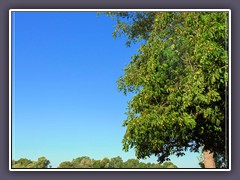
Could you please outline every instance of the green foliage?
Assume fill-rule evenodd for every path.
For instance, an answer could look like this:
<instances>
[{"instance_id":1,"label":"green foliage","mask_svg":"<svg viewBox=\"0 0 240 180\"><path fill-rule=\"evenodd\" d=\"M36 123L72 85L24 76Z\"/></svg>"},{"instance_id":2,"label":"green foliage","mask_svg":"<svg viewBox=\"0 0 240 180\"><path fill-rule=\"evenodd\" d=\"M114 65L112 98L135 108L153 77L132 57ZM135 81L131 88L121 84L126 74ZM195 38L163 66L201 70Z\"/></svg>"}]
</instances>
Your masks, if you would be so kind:
<instances>
[{"instance_id":1,"label":"green foliage","mask_svg":"<svg viewBox=\"0 0 240 180\"><path fill-rule=\"evenodd\" d=\"M40 157L40 159L39 157L37 162L35 162L35 166L31 167L34 168L48 168L48 167L50 163L51 162L44 157Z\"/></svg>"},{"instance_id":2,"label":"green foliage","mask_svg":"<svg viewBox=\"0 0 240 180\"><path fill-rule=\"evenodd\" d=\"M12 167L15 168L26 168L28 165L34 163L30 160L25 158L22 158L16 161L12 161Z\"/></svg>"},{"instance_id":3,"label":"green foliage","mask_svg":"<svg viewBox=\"0 0 240 180\"><path fill-rule=\"evenodd\" d=\"M95 160L93 164L93 168L101 168L101 161L99 160Z\"/></svg>"},{"instance_id":4,"label":"green foliage","mask_svg":"<svg viewBox=\"0 0 240 180\"><path fill-rule=\"evenodd\" d=\"M58 168L103 168L101 169L108 168L176 168L178 167L171 162L166 162L163 164L147 163L141 162L137 159L128 159L128 160L124 162L120 156L114 157L110 159L106 157L101 160L90 159L89 157L86 156L80 157L73 159L70 163L69 161L65 161L59 164Z\"/></svg>"},{"instance_id":5,"label":"green foliage","mask_svg":"<svg viewBox=\"0 0 240 180\"><path fill-rule=\"evenodd\" d=\"M110 159L106 157L104 158L100 161L100 165L102 165L99 167L104 168L110 168Z\"/></svg>"},{"instance_id":6,"label":"green foliage","mask_svg":"<svg viewBox=\"0 0 240 180\"><path fill-rule=\"evenodd\" d=\"M91 168L93 165L94 161L87 156L82 156L84 157L80 157L72 160L72 164L74 168Z\"/></svg>"},{"instance_id":7,"label":"green foliage","mask_svg":"<svg viewBox=\"0 0 240 180\"><path fill-rule=\"evenodd\" d=\"M73 164L69 161L65 161L61 163L60 163L58 167L59 168L67 168L65 169L70 168L74 168Z\"/></svg>"},{"instance_id":8,"label":"green foliage","mask_svg":"<svg viewBox=\"0 0 240 180\"><path fill-rule=\"evenodd\" d=\"M137 167L138 169L139 164L139 160L135 159L128 159L124 164L124 168L128 168Z\"/></svg>"},{"instance_id":9,"label":"green foliage","mask_svg":"<svg viewBox=\"0 0 240 180\"><path fill-rule=\"evenodd\" d=\"M37 168L41 169L44 168L48 168L48 167L50 163L50 161L44 157L40 157L39 159L38 157L38 161L32 161L28 159L24 158L22 158L16 161L13 160L12 163L12 168Z\"/></svg>"},{"instance_id":10,"label":"green foliage","mask_svg":"<svg viewBox=\"0 0 240 180\"><path fill-rule=\"evenodd\" d=\"M176 168L178 167L171 162L165 162L162 164L162 168Z\"/></svg>"},{"instance_id":11,"label":"green foliage","mask_svg":"<svg viewBox=\"0 0 240 180\"><path fill-rule=\"evenodd\" d=\"M137 19L138 13L131 13L111 13L109 14L117 19L116 32L124 34L128 37L128 42L133 42L144 39L145 43L139 48L138 53L132 56L132 60L124 70L125 72L124 76L118 79L118 88L126 94L131 93L135 94L132 99L128 104L127 118L122 125L127 128L123 140L123 150L128 151L130 147L135 149L137 158L144 158L153 155L158 156L159 163L168 160L168 155L175 154L178 156L184 155L184 151L188 149L191 151L198 152L200 147L204 145L204 150L209 150L216 153L225 154L227 140L226 139L226 124L228 119L224 117L227 113L228 101L226 94L228 94L228 12L163 12L141 13L141 18Z\"/></svg>"},{"instance_id":12,"label":"green foliage","mask_svg":"<svg viewBox=\"0 0 240 180\"><path fill-rule=\"evenodd\" d=\"M124 162L120 156L114 157L110 159L106 157L101 160L96 160L91 158L87 156L83 156L74 159L71 161L67 161L61 162L57 168L67 169L82 168L134 168L177 168L177 166L170 162L166 162L169 164L163 164L163 165L152 163L147 163L141 162L137 159L130 159ZM24 158L22 158L16 161L12 159L12 168L51 168L50 163L51 162L44 157L40 157L39 159L38 157L38 161L34 161Z\"/></svg>"},{"instance_id":13,"label":"green foliage","mask_svg":"<svg viewBox=\"0 0 240 180\"><path fill-rule=\"evenodd\" d=\"M96 161L95 163L95 160L94 160L87 156L81 156L83 157L79 157L75 159L74 158L71 162L69 161L65 161L59 164L58 168L94 168L92 167L96 168L98 168L101 166L97 167Z\"/></svg>"},{"instance_id":14,"label":"green foliage","mask_svg":"<svg viewBox=\"0 0 240 180\"><path fill-rule=\"evenodd\" d=\"M128 39L126 43L127 46L130 46L132 42L135 43L139 41L148 39L151 31L152 29L152 25L154 18L155 14L152 12L104 12L114 20L118 22L113 33L113 37L115 38L117 37L121 37L122 34L126 35Z\"/></svg>"},{"instance_id":15,"label":"green foliage","mask_svg":"<svg viewBox=\"0 0 240 180\"><path fill-rule=\"evenodd\" d=\"M110 167L113 168L123 168L123 161L121 157L119 156L115 157L110 159Z\"/></svg>"}]
</instances>

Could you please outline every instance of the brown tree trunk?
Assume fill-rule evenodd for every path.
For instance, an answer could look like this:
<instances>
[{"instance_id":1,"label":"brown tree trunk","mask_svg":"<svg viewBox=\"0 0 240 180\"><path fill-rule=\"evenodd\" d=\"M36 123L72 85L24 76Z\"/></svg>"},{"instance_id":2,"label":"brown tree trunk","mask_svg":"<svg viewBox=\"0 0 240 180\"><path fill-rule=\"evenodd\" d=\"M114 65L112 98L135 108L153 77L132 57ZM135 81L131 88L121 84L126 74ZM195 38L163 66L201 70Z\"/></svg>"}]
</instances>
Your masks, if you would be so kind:
<instances>
[{"instance_id":1,"label":"brown tree trunk","mask_svg":"<svg viewBox=\"0 0 240 180\"><path fill-rule=\"evenodd\" d=\"M216 168L215 161L213 155L215 154L211 153L209 152L211 151L203 151L204 160L204 164L205 168Z\"/></svg>"}]
</instances>

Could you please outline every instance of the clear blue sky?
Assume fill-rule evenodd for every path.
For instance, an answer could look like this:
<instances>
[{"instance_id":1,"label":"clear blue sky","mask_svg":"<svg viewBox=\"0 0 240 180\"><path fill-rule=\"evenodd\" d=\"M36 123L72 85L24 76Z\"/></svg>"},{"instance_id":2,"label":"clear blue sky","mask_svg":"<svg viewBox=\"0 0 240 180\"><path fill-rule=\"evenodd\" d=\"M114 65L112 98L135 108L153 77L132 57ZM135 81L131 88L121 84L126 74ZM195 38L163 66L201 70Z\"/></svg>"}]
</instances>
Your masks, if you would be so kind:
<instances>
[{"instance_id":1,"label":"clear blue sky","mask_svg":"<svg viewBox=\"0 0 240 180\"><path fill-rule=\"evenodd\" d=\"M127 106L127 102L131 97L118 92L116 81L123 73L123 68L130 62L132 54L136 53L139 45L133 45L130 49L125 46L126 39L122 38L114 40L112 33L114 29L115 22L104 15L98 16L96 12L15 12L13 16L13 48L13 123L12 136L13 140L12 149L12 153L13 159L18 159L23 157L35 160L40 156L44 156L51 161L52 167L57 167L60 162L65 161L70 161L74 158L82 156L88 156L95 159L101 159L105 157L110 157L121 156L124 161L130 158L135 158L133 150L126 152L122 151L122 145L121 143L125 130L121 125L125 117L124 113ZM186 168L199 168L198 161L198 154L194 153L189 153L184 157L180 158L172 157L171 161L179 167ZM152 157L144 162L152 162L156 163L156 158Z\"/></svg>"}]
</instances>

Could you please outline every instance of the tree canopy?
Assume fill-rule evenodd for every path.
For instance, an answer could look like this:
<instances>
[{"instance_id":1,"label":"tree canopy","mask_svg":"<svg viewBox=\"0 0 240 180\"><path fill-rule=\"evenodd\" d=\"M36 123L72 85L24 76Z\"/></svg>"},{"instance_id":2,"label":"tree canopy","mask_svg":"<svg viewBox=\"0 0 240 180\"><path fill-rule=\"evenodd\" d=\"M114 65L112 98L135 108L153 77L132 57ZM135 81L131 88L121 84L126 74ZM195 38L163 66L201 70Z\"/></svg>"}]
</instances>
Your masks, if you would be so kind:
<instances>
[{"instance_id":1,"label":"tree canopy","mask_svg":"<svg viewBox=\"0 0 240 180\"><path fill-rule=\"evenodd\" d=\"M33 161L26 158L21 158L18 160L17 161L13 160L12 163L12 167L15 168L38 168L42 169L45 168L49 168L50 162L49 160L44 157L39 157L37 161Z\"/></svg>"},{"instance_id":2,"label":"tree canopy","mask_svg":"<svg viewBox=\"0 0 240 180\"><path fill-rule=\"evenodd\" d=\"M123 161L123 159L119 156L111 158L105 157L101 160L96 160L91 158L87 156L83 156L75 158L71 161L64 161L59 164L57 168L64 169L68 169L95 168L99 168L103 169L108 168L177 168L177 166L171 162L166 162L162 164L154 163L147 163L141 162L137 159L128 159L127 161ZM44 157L40 157L37 161L33 161L29 159L25 158L21 158L18 160L12 160L12 168L41 168L39 169L47 168L51 168L50 163L51 162Z\"/></svg>"},{"instance_id":3,"label":"tree canopy","mask_svg":"<svg viewBox=\"0 0 240 180\"><path fill-rule=\"evenodd\" d=\"M72 160L73 161L65 161L59 164L58 168L103 168L101 169L108 168L177 168L177 166L171 162L166 162L162 164L154 163L147 163L141 162L137 159L128 159L128 160L124 162L120 156L114 157L110 159L106 157L101 160L96 160L86 156L82 156Z\"/></svg>"},{"instance_id":4,"label":"tree canopy","mask_svg":"<svg viewBox=\"0 0 240 180\"><path fill-rule=\"evenodd\" d=\"M178 156L183 156L186 149L198 153L201 146L203 150L225 155L227 153L228 95L228 12L109 12L108 15L117 20L116 30L114 32L114 36L121 34L127 35L128 39L127 44L143 40L138 52L132 56L132 60L124 70L124 75L118 79L118 88L125 93L135 93L128 105L127 118L122 125L127 128L123 140L123 149L128 152L129 148L135 148L136 158L144 158L153 155L158 157L159 163L169 159L169 155L174 154Z\"/></svg>"}]
</instances>

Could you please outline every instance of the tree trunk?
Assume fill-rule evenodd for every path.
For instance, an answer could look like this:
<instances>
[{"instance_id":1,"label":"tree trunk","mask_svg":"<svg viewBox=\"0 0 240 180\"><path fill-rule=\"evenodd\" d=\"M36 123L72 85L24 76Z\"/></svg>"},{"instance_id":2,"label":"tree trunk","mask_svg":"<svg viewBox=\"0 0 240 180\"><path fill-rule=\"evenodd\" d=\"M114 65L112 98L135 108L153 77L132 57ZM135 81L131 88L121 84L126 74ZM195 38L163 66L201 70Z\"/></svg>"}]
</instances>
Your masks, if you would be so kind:
<instances>
[{"instance_id":1,"label":"tree trunk","mask_svg":"<svg viewBox=\"0 0 240 180\"><path fill-rule=\"evenodd\" d=\"M211 151L203 151L204 160L204 164L205 168L216 168L215 161L213 155L215 154L211 153L209 152Z\"/></svg>"}]
</instances>

